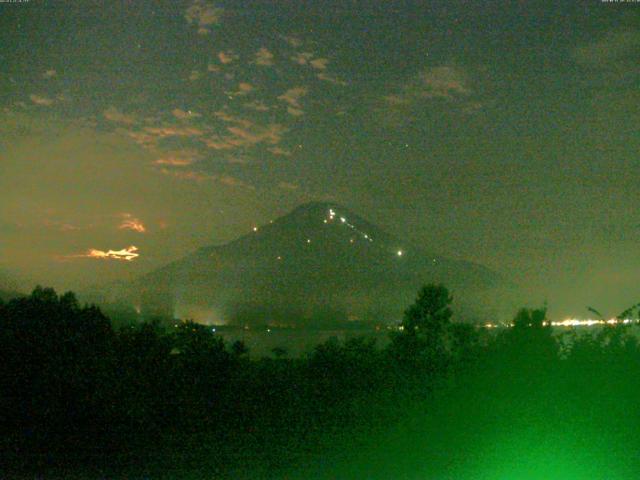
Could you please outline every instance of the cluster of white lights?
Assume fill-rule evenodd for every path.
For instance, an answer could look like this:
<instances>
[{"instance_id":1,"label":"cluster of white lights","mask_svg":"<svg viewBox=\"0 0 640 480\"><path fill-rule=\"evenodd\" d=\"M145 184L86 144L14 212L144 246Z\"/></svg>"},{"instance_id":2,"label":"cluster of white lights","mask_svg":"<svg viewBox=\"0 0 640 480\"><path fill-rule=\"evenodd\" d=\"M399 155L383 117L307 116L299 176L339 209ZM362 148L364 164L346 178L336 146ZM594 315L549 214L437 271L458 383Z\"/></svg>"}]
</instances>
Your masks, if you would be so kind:
<instances>
[{"instance_id":1,"label":"cluster of white lights","mask_svg":"<svg viewBox=\"0 0 640 480\"><path fill-rule=\"evenodd\" d=\"M343 216L339 216L340 223L345 225L358 234L367 241L372 242L374 241L370 235L360 230L354 225L348 222L347 218ZM327 224L334 221L336 219L337 215L334 209L330 208L328 212L328 218L323 219L323 223ZM396 256L401 257L406 253L400 249L395 252ZM256 226L252 227L253 232L256 232L260 229ZM308 237L306 241L307 244L311 244L312 240ZM350 237L350 243L355 243L355 239ZM276 256L277 260L282 260L282 256ZM274 223L271 220L270 223ZM434 261L435 264L435 258Z\"/></svg>"},{"instance_id":2,"label":"cluster of white lights","mask_svg":"<svg viewBox=\"0 0 640 480\"><path fill-rule=\"evenodd\" d=\"M358 233L361 237L370 242L373 242L373 239L366 233L360 230L354 225L348 222L345 216L339 216L340 223L347 226L351 229ZM322 221L326 224L335 220L337 215L334 209L330 208L328 213L329 215L328 219L326 218ZM405 253L401 248L395 252L397 257L402 257ZM356 241L351 237L350 242L352 244Z\"/></svg>"},{"instance_id":3,"label":"cluster of white lights","mask_svg":"<svg viewBox=\"0 0 640 480\"><path fill-rule=\"evenodd\" d=\"M551 326L562 327L591 326L598 325L625 325L633 323L636 323L636 321L632 319L627 318L623 319L612 318L607 320L597 319L586 319L582 320L578 319L569 318L562 321L556 322L551 322Z\"/></svg>"},{"instance_id":4,"label":"cluster of white lights","mask_svg":"<svg viewBox=\"0 0 640 480\"><path fill-rule=\"evenodd\" d=\"M590 327L600 325L626 325L640 323L636 320L627 318L623 319L618 319L614 318L606 320L598 319L581 319L570 318L560 321L543 322L543 326L562 327ZM481 326L490 329L504 327L513 327L513 324L506 324L486 323Z\"/></svg>"},{"instance_id":5,"label":"cluster of white lights","mask_svg":"<svg viewBox=\"0 0 640 480\"><path fill-rule=\"evenodd\" d=\"M366 233L361 231L356 227L352 224L348 222L344 215L339 217L341 223L347 226L351 229L357 233L366 240L373 243L373 239ZM324 223L326 224L335 220L336 213L331 207L329 210L329 219L324 219Z\"/></svg>"}]
</instances>

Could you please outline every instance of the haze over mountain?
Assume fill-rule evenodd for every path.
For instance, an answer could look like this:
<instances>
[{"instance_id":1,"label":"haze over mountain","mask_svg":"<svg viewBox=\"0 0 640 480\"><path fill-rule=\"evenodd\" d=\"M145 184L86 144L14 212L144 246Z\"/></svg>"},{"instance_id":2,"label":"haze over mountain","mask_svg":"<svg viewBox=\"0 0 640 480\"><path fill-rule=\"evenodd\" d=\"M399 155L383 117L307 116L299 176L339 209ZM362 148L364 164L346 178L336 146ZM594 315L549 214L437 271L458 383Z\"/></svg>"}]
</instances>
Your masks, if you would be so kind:
<instances>
[{"instance_id":1,"label":"haze over mountain","mask_svg":"<svg viewBox=\"0 0 640 480\"><path fill-rule=\"evenodd\" d=\"M349 320L370 321L388 323L399 320L404 308L412 302L419 287L428 282L442 282L452 290L459 315L468 319L480 314L497 314L505 297L497 292L508 289L507 283L497 274L479 264L448 259L391 235L342 206L332 203L311 202L301 205L288 214L224 245L204 247L189 255L141 277L133 283L120 283L112 292L110 301L126 299L147 312L171 314L178 318L190 318L203 323L247 323L321 326Z\"/></svg>"}]
</instances>

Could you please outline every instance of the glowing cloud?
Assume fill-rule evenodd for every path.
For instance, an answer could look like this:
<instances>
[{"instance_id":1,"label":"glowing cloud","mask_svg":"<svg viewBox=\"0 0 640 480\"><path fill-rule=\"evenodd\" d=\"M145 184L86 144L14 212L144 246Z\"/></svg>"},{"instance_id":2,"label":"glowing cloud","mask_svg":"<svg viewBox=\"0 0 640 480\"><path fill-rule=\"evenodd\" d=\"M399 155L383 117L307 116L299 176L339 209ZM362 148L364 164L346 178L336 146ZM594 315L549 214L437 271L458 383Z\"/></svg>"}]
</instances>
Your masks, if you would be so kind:
<instances>
[{"instance_id":1,"label":"glowing cloud","mask_svg":"<svg viewBox=\"0 0 640 480\"><path fill-rule=\"evenodd\" d=\"M139 257L138 250L137 246L130 246L126 248L119 250L113 250L103 251L95 249L91 249L85 254L81 255L77 255L77 257L93 258L100 259L111 259L125 261L131 261Z\"/></svg>"},{"instance_id":2,"label":"glowing cloud","mask_svg":"<svg viewBox=\"0 0 640 480\"><path fill-rule=\"evenodd\" d=\"M153 163L157 165L168 165L178 167L188 166L195 162L192 158L182 158L173 156L169 156L165 157L155 160Z\"/></svg>"},{"instance_id":3,"label":"glowing cloud","mask_svg":"<svg viewBox=\"0 0 640 480\"><path fill-rule=\"evenodd\" d=\"M140 233L145 233L146 229L142 222L128 213L122 214L123 220L121 224L119 225L118 229L123 230L131 230Z\"/></svg>"}]
</instances>

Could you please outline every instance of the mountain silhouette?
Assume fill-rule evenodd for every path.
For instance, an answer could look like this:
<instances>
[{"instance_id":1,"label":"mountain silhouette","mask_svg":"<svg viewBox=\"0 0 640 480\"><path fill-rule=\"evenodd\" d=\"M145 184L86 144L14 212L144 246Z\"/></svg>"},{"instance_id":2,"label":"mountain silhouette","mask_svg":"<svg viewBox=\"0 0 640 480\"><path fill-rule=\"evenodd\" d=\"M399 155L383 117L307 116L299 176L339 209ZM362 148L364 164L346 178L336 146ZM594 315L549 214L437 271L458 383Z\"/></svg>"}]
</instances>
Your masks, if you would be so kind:
<instances>
[{"instance_id":1,"label":"mountain silhouette","mask_svg":"<svg viewBox=\"0 0 640 480\"><path fill-rule=\"evenodd\" d=\"M467 305L457 304L467 317L483 310L484 305L505 282L499 275L478 264L445 258L389 234L348 209L335 203L311 202L299 206L289 213L224 245L204 247L185 257L139 278L134 285L127 285L126 290L137 294L131 300L140 304L147 311L170 313L180 318L191 318L206 323L251 323L319 326L349 320L371 321L389 323L399 320L404 308L413 301L418 288L425 283L445 283L454 293L454 298L467 299Z\"/></svg>"}]
</instances>

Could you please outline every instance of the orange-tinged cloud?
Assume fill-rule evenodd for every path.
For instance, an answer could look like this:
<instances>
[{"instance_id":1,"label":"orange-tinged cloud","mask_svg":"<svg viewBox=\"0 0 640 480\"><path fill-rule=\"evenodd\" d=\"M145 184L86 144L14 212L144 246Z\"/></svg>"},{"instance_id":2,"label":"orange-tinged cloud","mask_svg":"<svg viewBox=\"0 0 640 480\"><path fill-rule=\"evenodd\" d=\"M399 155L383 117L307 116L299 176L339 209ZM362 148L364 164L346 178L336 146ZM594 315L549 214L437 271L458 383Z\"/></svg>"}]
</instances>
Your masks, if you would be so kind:
<instances>
[{"instance_id":1,"label":"orange-tinged cloud","mask_svg":"<svg viewBox=\"0 0 640 480\"><path fill-rule=\"evenodd\" d=\"M307 94L308 90L306 87L296 87L288 90L277 98L285 102L290 106L296 109L301 109L300 100Z\"/></svg>"},{"instance_id":2,"label":"orange-tinged cloud","mask_svg":"<svg viewBox=\"0 0 640 480\"><path fill-rule=\"evenodd\" d=\"M336 85L346 86L347 82L336 77L327 74L323 72L317 74L318 79L332 83Z\"/></svg>"},{"instance_id":3,"label":"orange-tinged cloud","mask_svg":"<svg viewBox=\"0 0 640 480\"><path fill-rule=\"evenodd\" d=\"M234 54L230 52L226 52L223 51L219 52L218 57L219 61L223 64L228 64L233 62L233 61L237 59L237 55Z\"/></svg>"},{"instance_id":4,"label":"orange-tinged cloud","mask_svg":"<svg viewBox=\"0 0 640 480\"><path fill-rule=\"evenodd\" d=\"M53 105L54 101L54 100L44 96L33 94L32 93L29 97L32 102L37 105L44 106L49 106Z\"/></svg>"},{"instance_id":5,"label":"orange-tinged cloud","mask_svg":"<svg viewBox=\"0 0 640 480\"><path fill-rule=\"evenodd\" d=\"M195 128L165 127L146 127L145 131L159 138L163 138L173 136L187 137L194 136L198 136L203 135L203 131L199 129Z\"/></svg>"},{"instance_id":6,"label":"orange-tinged cloud","mask_svg":"<svg viewBox=\"0 0 640 480\"><path fill-rule=\"evenodd\" d=\"M273 147L267 148L268 151L275 155L287 156L291 156L291 152L290 151L277 146Z\"/></svg>"},{"instance_id":7,"label":"orange-tinged cloud","mask_svg":"<svg viewBox=\"0 0 640 480\"><path fill-rule=\"evenodd\" d=\"M290 58L294 61L294 62L300 65L307 65L309 62L313 57L313 53L309 52L301 52Z\"/></svg>"},{"instance_id":8,"label":"orange-tinged cloud","mask_svg":"<svg viewBox=\"0 0 640 480\"><path fill-rule=\"evenodd\" d=\"M183 120L187 119L191 119L199 117L201 117L201 114L191 111L193 110L188 110L186 111L179 108L177 108L172 111L172 115L177 118Z\"/></svg>"},{"instance_id":9,"label":"orange-tinged cloud","mask_svg":"<svg viewBox=\"0 0 640 480\"><path fill-rule=\"evenodd\" d=\"M157 165L167 165L179 167L184 166L192 165L195 161L191 158L183 158L172 156L161 158L154 161L153 163Z\"/></svg>"},{"instance_id":10,"label":"orange-tinged cloud","mask_svg":"<svg viewBox=\"0 0 640 480\"><path fill-rule=\"evenodd\" d=\"M216 7L208 1L196 0L186 11L184 16L188 23L197 26L197 33L201 35L208 35L211 31L211 26L220 24L221 19L224 13L224 9Z\"/></svg>"},{"instance_id":11,"label":"orange-tinged cloud","mask_svg":"<svg viewBox=\"0 0 640 480\"><path fill-rule=\"evenodd\" d=\"M117 227L122 230L131 230L140 233L145 233L146 229L142 222L128 213L122 214L123 220L121 224Z\"/></svg>"},{"instance_id":12,"label":"orange-tinged cloud","mask_svg":"<svg viewBox=\"0 0 640 480\"><path fill-rule=\"evenodd\" d=\"M325 70L327 67L328 62L329 64L329 60L325 58L319 58L312 60L309 62L312 67L319 70Z\"/></svg>"},{"instance_id":13,"label":"orange-tinged cloud","mask_svg":"<svg viewBox=\"0 0 640 480\"><path fill-rule=\"evenodd\" d=\"M132 125L137 121L133 115L126 114L120 111L116 107L111 106L103 112L104 117L108 120L113 122L126 124L128 125Z\"/></svg>"},{"instance_id":14,"label":"orange-tinged cloud","mask_svg":"<svg viewBox=\"0 0 640 480\"><path fill-rule=\"evenodd\" d=\"M256 59L255 63L258 65L267 66L272 66L274 63L273 58L274 60L274 56L267 48L261 47L256 54Z\"/></svg>"},{"instance_id":15,"label":"orange-tinged cloud","mask_svg":"<svg viewBox=\"0 0 640 480\"><path fill-rule=\"evenodd\" d=\"M137 246L130 246L120 250L112 250L104 251L96 249L90 249L86 254L74 255L72 257L92 258L99 259L111 259L125 261L131 261L139 257L138 250Z\"/></svg>"}]
</instances>

